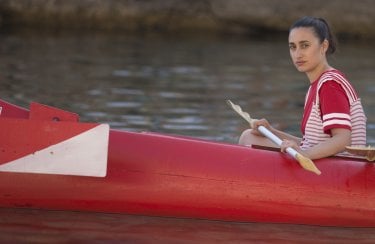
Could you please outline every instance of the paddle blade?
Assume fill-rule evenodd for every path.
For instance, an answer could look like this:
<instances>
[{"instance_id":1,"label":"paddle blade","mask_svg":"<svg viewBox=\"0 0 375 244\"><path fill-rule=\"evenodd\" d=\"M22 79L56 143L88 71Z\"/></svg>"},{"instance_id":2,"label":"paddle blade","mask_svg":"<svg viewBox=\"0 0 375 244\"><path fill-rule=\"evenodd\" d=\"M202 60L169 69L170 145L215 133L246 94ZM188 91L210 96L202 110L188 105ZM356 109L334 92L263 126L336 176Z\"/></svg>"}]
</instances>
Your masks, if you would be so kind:
<instances>
[{"instance_id":1,"label":"paddle blade","mask_svg":"<svg viewBox=\"0 0 375 244\"><path fill-rule=\"evenodd\" d=\"M322 174L321 173L321 172L316 166L311 159L308 158L298 153L296 156L296 158L299 163L304 169L312 172L318 175Z\"/></svg>"},{"instance_id":2,"label":"paddle blade","mask_svg":"<svg viewBox=\"0 0 375 244\"><path fill-rule=\"evenodd\" d=\"M252 128L253 128L253 120L247 112L244 112L240 106L233 103L229 100L226 100L230 107L236 112L244 119L249 123Z\"/></svg>"},{"instance_id":3,"label":"paddle blade","mask_svg":"<svg viewBox=\"0 0 375 244\"><path fill-rule=\"evenodd\" d=\"M365 157L368 161L375 161L375 147L367 146L347 146L345 150L352 154Z\"/></svg>"}]
</instances>

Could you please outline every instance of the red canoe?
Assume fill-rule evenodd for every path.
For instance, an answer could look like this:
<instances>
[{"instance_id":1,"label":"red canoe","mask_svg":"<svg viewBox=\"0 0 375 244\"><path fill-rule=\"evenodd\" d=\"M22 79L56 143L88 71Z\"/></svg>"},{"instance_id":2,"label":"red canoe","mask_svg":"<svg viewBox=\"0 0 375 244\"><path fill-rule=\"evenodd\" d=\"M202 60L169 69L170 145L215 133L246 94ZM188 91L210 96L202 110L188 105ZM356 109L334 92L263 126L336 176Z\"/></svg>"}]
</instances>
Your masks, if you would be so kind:
<instances>
[{"instance_id":1,"label":"red canoe","mask_svg":"<svg viewBox=\"0 0 375 244\"><path fill-rule=\"evenodd\" d=\"M332 226L375 227L375 166L363 160L333 157L314 161L323 174L317 175L304 170L289 156L278 152L190 138L152 133L138 133L114 130L109 131L108 159L105 177L84 176L41 173L0 172L0 206L66 210L92 211L160 216L166 216L238 221L293 223ZM25 121L32 120L28 110L0 101L1 110L0 121L15 117ZM48 120L52 116L45 116L44 121Z\"/></svg>"}]
</instances>

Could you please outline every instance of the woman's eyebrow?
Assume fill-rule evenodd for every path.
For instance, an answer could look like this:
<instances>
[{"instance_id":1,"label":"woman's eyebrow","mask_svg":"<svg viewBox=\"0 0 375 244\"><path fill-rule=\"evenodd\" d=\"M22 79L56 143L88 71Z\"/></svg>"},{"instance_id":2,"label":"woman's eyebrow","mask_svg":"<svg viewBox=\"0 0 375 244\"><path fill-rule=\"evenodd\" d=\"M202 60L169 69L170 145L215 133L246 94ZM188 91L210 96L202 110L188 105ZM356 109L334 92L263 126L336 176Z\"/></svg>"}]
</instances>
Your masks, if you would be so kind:
<instances>
[{"instance_id":1,"label":"woman's eyebrow","mask_svg":"<svg viewBox=\"0 0 375 244\"><path fill-rule=\"evenodd\" d=\"M303 41L299 41L298 44L305 44L310 42L307 40L301 40ZM289 45L296 45L295 42L289 42Z\"/></svg>"}]
</instances>

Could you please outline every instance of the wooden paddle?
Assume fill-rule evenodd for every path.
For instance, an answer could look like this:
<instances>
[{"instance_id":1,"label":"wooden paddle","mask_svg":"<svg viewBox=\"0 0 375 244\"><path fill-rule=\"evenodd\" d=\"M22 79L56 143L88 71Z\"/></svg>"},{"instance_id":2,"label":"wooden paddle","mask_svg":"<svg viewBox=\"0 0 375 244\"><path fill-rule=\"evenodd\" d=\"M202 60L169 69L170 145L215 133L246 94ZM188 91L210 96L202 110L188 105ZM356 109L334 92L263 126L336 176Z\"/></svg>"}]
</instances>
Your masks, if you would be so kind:
<instances>
[{"instance_id":1,"label":"wooden paddle","mask_svg":"<svg viewBox=\"0 0 375 244\"><path fill-rule=\"evenodd\" d=\"M321 172L315 165L312 160L306 157L305 157L299 153L294 149L290 147L289 146L286 150L287 153L297 160L302 167L307 170L315 173L319 175L321 174ZM229 100L227 100L227 102L234 111L235 111L250 124L251 128L254 128L254 119L252 119L248 113L243 111L239 105L234 104ZM282 140L265 127L263 126L258 126L258 130L266 137L276 144L276 145L281 146L282 142Z\"/></svg>"},{"instance_id":2,"label":"wooden paddle","mask_svg":"<svg viewBox=\"0 0 375 244\"><path fill-rule=\"evenodd\" d=\"M364 157L369 161L375 161L375 147L367 146L347 146L345 150L352 154L357 155Z\"/></svg>"}]
</instances>

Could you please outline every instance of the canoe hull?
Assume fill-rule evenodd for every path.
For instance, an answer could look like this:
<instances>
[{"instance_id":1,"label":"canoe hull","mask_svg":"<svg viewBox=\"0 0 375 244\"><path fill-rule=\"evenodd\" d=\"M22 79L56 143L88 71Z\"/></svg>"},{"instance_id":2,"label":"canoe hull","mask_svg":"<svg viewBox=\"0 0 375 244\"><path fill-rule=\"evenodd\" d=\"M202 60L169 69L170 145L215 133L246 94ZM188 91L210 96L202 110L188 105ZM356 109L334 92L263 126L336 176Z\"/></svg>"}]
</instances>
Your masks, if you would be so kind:
<instances>
[{"instance_id":1,"label":"canoe hull","mask_svg":"<svg viewBox=\"0 0 375 244\"><path fill-rule=\"evenodd\" d=\"M193 218L235 221L289 223L337 226L375 227L375 169L373 165L364 161L349 159L329 158L316 161L316 165L323 173L319 176L304 170L289 156L278 152L263 150L228 144L154 133L140 133L111 130L109 136L108 161L107 175L103 178L96 177L0 172L0 207L20 207L65 210L75 210Z\"/></svg>"}]
</instances>

